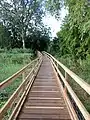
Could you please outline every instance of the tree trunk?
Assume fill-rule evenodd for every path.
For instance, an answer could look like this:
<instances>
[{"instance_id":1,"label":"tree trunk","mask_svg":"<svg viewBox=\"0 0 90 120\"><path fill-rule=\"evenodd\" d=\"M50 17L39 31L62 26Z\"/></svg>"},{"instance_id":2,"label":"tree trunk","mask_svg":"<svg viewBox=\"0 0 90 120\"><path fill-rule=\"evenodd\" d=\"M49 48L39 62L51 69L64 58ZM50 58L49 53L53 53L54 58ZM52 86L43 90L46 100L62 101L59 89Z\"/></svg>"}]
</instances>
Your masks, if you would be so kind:
<instances>
[{"instance_id":1,"label":"tree trunk","mask_svg":"<svg viewBox=\"0 0 90 120\"><path fill-rule=\"evenodd\" d=\"M23 49L25 49L25 43L24 39L22 39L23 45Z\"/></svg>"},{"instance_id":2,"label":"tree trunk","mask_svg":"<svg viewBox=\"0 0 90 120\"><path fill-rule=\"evenodd\" d=\"M23 49L25 49L25 45L24 34L23 29L22 31L22 39L23 47L22 45Z\"/></svg>"}]
</instances>

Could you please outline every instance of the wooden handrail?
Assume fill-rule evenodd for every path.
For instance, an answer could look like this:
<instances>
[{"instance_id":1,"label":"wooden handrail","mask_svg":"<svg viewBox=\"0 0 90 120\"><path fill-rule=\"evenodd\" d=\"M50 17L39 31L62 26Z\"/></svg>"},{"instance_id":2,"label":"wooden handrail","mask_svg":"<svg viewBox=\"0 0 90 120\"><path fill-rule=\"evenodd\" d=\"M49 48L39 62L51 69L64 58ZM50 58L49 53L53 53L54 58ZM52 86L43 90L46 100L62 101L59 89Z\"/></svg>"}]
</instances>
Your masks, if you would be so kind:
<instances>
[{"instance_id":1,"label":"wooden handrail","mask_svg":"<svg viewBox=\"0 0 90 120\"><path fill-rule=\"evenodd\" d=\"M36 75L39 69L42 62L42 55L43 54L39 53L40 54L38 58L37 58L27 65L20 70L9 78L0 84L0 89L2 89L8 86L9 84L10 86L11 81L12 83L14 79L15 80L21 73L22 75L24 71L31 65L35 62L36 62L34 66L28 74L24 79L17 89L16 90L11 96L5 104L0 110L0 120L2 120L4 116L7 111L14 103L17 97L18 98L19 98L18 104L16 106L13 111L11 115L8 119L11 120L15 117L18 112L19 114L19 108L18 110L20 103L24 102L25 99L27 94L28 94L29 90L30 89ZM22 92L22 96L21 94Z\"/></svg>"},{"instance_id":2,"label":"wooden handrail","mask_svg":"<svg viewBox=\"0 0 90 120\"><path fill-rule=\"evenodd\" d=\"M72 77L86 92L90 95L90 85L88 84L82 79L74 73L61 63L57 60L50 54L46 52L42 52L49 57L52 63L56 70L56 71L60 76L66 88L71 96L74 100L74 101L78 107L82 114L85 119L86 120L90 120L90 115L84 106L75 93L72 89L68 82L61 72L60 71L58 67L56 66L58 65L62 67L64 70L66 75L67 72L68 74L68 75ZM65 90L64 92L66 92Z\"/></svg>"},{"instance_id":3,"label":"wooden handrail","mask_svg":"<svg viewBox=\"0 0 90 120\"><path fill-rule=\"evenodd\" d=\"M64 65L55 58L50 54L46 52L43 53L48 54L46 55L50 56L50 58L52 58L56 63L57 61L57 64L61 66L66 73L69 73L67 74L71 76L71 78L72 78L86 91L90 96L90 85L89 84L84 81L86 80L84 80L78 76Z\"/></svg>"},{"instance_id":4,"label":"wooden handrail","mask_svg":"<svg viewBox=\"0 0 90 120\"><path fill-rule=\"evenodd\" d=\"M80 110L85 118L87 119L85 120L89 120L90 119L90 115L89 114L84 106L75 93L72 89L71 87L66 80L62 74L57 67L53 61L52 61L54 66L56 69L61 78L65 85L68 91L74 100Z\"/></svg>"}]
</instances>

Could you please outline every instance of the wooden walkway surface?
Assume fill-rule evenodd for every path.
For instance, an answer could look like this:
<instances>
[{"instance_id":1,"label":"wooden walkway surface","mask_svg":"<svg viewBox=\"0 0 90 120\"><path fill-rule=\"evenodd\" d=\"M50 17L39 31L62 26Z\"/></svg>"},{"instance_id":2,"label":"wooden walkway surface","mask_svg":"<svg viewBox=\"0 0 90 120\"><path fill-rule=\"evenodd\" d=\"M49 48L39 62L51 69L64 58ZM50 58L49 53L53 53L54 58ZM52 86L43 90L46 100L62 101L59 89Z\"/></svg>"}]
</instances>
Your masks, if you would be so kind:
<instances>
[{"instance_id":1,"label":"wooden walkway surface","mask_svg":"<svg viewBox=\"0 0 90 120\"><path fill-rule=\"evenodd\" d=\"M48 58L44 57L43 56L43 61L39 71L36 78L30 91L22 108L18 117L17 116L17 120L71 120L68 110L62 95L59 84L58 85L58 80L57 80L55 72Z\"/></svg>"}]
</instances>

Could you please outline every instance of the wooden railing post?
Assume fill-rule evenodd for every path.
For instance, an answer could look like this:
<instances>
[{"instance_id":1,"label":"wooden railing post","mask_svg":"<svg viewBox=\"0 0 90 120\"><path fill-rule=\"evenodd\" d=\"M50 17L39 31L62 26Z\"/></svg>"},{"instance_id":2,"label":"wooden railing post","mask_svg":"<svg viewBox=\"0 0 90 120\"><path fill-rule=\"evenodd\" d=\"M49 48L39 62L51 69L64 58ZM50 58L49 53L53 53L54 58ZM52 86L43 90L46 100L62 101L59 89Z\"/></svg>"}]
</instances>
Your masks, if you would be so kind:
<instances>
[{"instance_id":1,"label":"wooden railing post","mask_svg":"<svg viewBox=\"0 0 90 120\"><path fill-rule=\"evenodd\" d=\"M22 83L25 79L25 71L23 71L22 76ZM25 86L24 84L22 90L24 93Z\"/></svg>"},{"instance_id":2,"label":"wooden railing post","mask_svg":"<svg viewBox=\"0 0 90 120\"><path fill-rule=\"evenodd\" d=\"M35 78L35 70L33 70L33 75Z\"/></svg>"},{"instance_id":3,"label":"wooden railing post","mask_svg":"<svg viewBox=\"0 0 90 120\"><path fill-rule=\"evenodd\" d=\"M22 74L22 81L24 81L25 77L25 70Z\"/></svg>"},{"instance_id":4,"label":"wooden railing post","mask_svg":"<svg viewBox=\"0 0 90 120\"><path fill-rule=\"evenodd\" d=\"M57 64L57 69L58 67L58 62Z\"/></svg>"},{"instance_id":5,"label":"wooden railing post","mask_svg":"<svg viewBox=\"0 0 90 120\"><path fill-rule=\"evenodd\" d=\"M65 70L65 79L67 82L68 78L68 74ZM66 86L64 87L65 93L66 95L67 93L67 87Z\"/></svg>"},{"instance_id":6,"label":"wooden railing post","mask_svg":"<svg viewBox=\"0 0 90 120\"><path fill-rule=\"evenodd\" d=\"M67 87L64 83L64 93L66 99L67 97ZM65 72L65 81L69 80L68 79L68 75L66 71Z\"/></svg>"},{"instance_id":7,"label":"wooden railing post","mask_svg":"<svg viewBox=\"0 0 90 120\"><path fill-rule=\"evenodd\" d=\"M56 62L57 69L58 69L58 63ZM56 69L57 73L58 75L58 72Z\"/></svg>"},{"instance_id":8,"label":"wooden railing post","mask_svg":"<svg viewBox=\"0 0 90 120\"><path fill-rule=\"evenodd\" d=\"M68 74L65 70L65 79L68 80Z\"/></svg>"}]
</instances>

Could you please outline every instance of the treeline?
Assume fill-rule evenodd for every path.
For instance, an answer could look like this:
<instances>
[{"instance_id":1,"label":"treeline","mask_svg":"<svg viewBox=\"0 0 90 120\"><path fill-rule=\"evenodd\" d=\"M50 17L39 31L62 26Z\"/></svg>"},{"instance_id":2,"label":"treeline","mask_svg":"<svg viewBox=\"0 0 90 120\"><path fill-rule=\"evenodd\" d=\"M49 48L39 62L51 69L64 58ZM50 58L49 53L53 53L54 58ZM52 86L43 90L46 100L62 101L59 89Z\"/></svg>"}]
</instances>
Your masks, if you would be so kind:
<instances>
[{"instance_id":1,"label":"treeline","mask_svg":"<svg viewBox=\"0 0 90 120\"><path fill-rule=\"evenodd\" d=\"M57 38L54 38L52 43L51 41L51 52L52 50L54 55L54 53L58 53L59 56L67 55L71 56L74 60L82 59L86 59L87 56L90 55L90 1L86 0L64 0L64 5L65 7L68 11L68 13L65 18L62 25L61 29L57 34ZM59 1L61 0L57 0Z\"/></svg>"},{"instance_id":2,"label":"treeline","mask_svg":"<svg viewBox=\"0 0 90 120\"><path fill-rule=\"evenodd\" d=\"M42 21L43 15L45 14L45 10L43 8L43 0L10 0L11 1L4 0L0 0L0 48L8 48L6 49L15 48L30 48L34 50L38 49L39 50L43 50L47 49L47 46L49 42L49 36L50 30L44 26L43 22Z\"/></svg>"}]
</instances>

